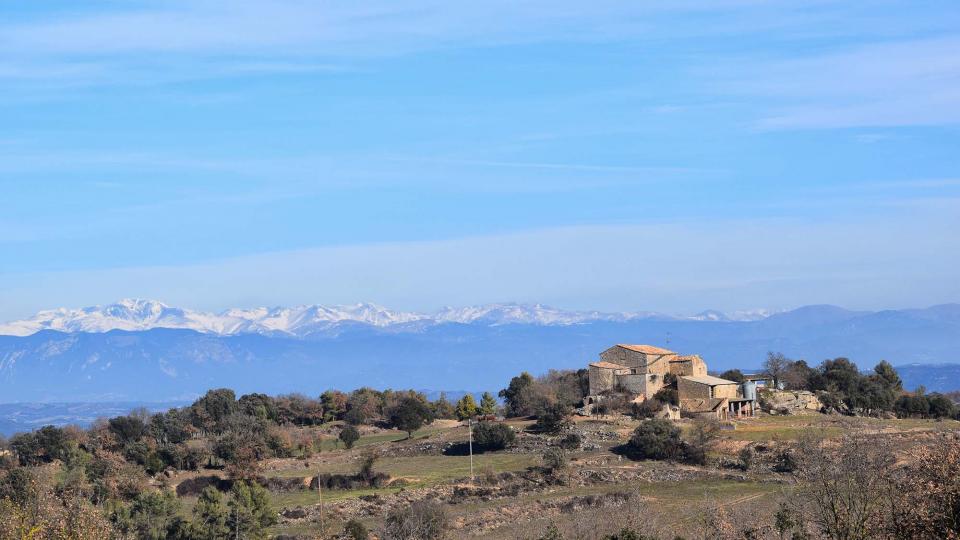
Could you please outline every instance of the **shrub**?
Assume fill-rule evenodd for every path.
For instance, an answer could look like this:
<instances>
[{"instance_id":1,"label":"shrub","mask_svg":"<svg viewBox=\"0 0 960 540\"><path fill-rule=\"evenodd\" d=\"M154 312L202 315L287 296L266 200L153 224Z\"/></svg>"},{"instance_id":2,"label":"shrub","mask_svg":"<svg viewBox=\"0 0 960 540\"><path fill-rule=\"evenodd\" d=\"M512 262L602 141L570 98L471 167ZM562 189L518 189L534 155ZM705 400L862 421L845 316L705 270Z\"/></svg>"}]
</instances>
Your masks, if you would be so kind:
<instances>
[{"instance_id":1,"label":"shrub","mask_svg":"<svg viewBox=\"0 0 960 540\"><path fill-rule=\"evenodd\" d=\"M555 524L551 524L544 533L538 540L564 540L564 538Z\"/></svg>"},{"instance_id":2,"label":"shrub","mask_svg":"<svg viewBox=\"0 0 960 540\"><path fill-rule=\"evenodd\" d=\"M792 451L788 450L785 450L777 454L773 468L775 472L791 473L795 471L797 467L797 461Z\"/></svg>"},{"instance_id":3,"label":"shrub","mask_svg":"<svg viewBox=\"0 0 960 540\"><path fill-rule=\"evenodd\" d=\"M473 434L474 446L484 451L502 450L514 442L516 437L515 433L511 427L505 424L497 422L481 422L473 428Z\"/></svg>"},{"instance_id":4,"label":"shrub","mask_svg":"<svg viewBox=\"0 0 960 540\"><path fill-rule=\"evenodd\" d=\"M367 529L363 524L363 523L356 519L351 519L344 525L344 532L346 536L352 540L367 540L369 537L369 533Z\"/></svg>"},{"instance_id":5,"label":"shrub","mask_svg":"<svg viewBox=\"0 0 960 540\"><path fill-rule=\"evenodd\" d=\"M639 403L631 403L631 414L634 418L639 420L646 419L655 418L658 413L662 410L663 404L658 398L652 398Z\"/></svg>"},{"instance_id":6,"label":"shrub","mask_svg":"<svg viewBox=\"0 0 960 540\"><path fill-rule=\"evenodd\" d=\"M568 417L570 413L570 409L567 405L559 403L548 405L543 412L538 417L534 428L547 433L556 433L568 425Z\"/></svg>"},{"instance_id":7,"label":"shrub","mask_svg":"<svg viewBox=\"0 0 960 540\"><path fill-rule=\"evenodd\" d=\"M565 469L568 463L568 457L565 451L560 448L548 448L542 456L543 466L551 472L559 470Z\"/></svg>"},{"instance_id":8,"label":"shrub","mask_svg":"<svg viewBox=\"0 0 960 540\"><path fill-rule=\"evenodd\" d=\"M707 453L719 434L720 430L719 422L712 420L699 419L695 421L685 446L685 457L688 462L699 465L706 464Z\"/></svg>"},{"instance_id":9,"label":"shrub","mask_svg":"<svg viewBox=\"0 0 960 540\"><path fill-rule=\"evenodd\" d=\"M678 455L681 448L680 429L668 420L660 419L645 420L634 430L628 445L636 457L646 459L673 459Z\"/></svg>"},{"instance_id":10,"label":"shrub","mask_svg":"<svg viewBox=\"0 0 960 540\"><path fill-rule=\"evenodd\" d=\"M338 439L344 443L347 449L351 449L356 441L359 440L360 436L358 429L352 424L346 424L339 434Z\"/></svg>"},{"instance_id":11,"label":"shrub","mask_svg":"<svg viewBox=\"0 0 960 540\"><path fill-rule=\"evenodd\" d=\"M559 442L560 447L566 450L575 450L579 449L582 443L582 438L579 434L575 433L570 433L562 438Z\"/></svg>"},{"instance_id":12,"label":"shrub","mask_svg":"<svg viewBox=\"0 0 960 540\"><path fill-rule=\"evenodd\" d=\"M653 398L662 403L668 403L675 406L679 406L679 397L677 388L668 387L664 387L654 394Z\"/></svg>"},{"instance_id":13,"label":"shrub","mask_svg":"<svg viewBox=\"0 0 960 540\"><path fill-rule=\"evenodd\" d=\"M754 454L753 450L749 447L744 447L738 454L741 469L745 471L749 470L752 465Z\"/></svg>"},{"instance_id":14,"label":"shrub","mask_svg":"<svg viewBox=\"0 0 960 540\"><path fill-rule=\"evenodd\" d=\"M395 508L389 512L386 518L383 537L388 540L410 540L441 539L446 536L447 520L445 509L440 503L431 501L417 501L406 507Z\"/></svg>"}]
</instances>

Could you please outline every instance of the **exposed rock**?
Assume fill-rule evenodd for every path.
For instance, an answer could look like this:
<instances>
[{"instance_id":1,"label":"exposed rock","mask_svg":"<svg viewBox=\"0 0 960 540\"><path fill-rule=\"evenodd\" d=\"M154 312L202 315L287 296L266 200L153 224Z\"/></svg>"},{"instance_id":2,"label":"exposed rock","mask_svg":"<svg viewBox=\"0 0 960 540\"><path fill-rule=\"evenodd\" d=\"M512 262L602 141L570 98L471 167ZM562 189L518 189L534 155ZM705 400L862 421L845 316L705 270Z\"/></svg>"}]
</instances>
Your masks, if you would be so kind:
<instances>
[{"instance_id":1,"label":"exposed rock","mask_svg":"<svg viewBox=\"0 0 960 540\"><path fill-rule=\"evenodd\" d=\"M796 414L806 411L819 411L824 407L814 392L804 391L771 390L762 391L761 398L761 406L763 410L771 414Z\"/></svg>"}]
</instances>

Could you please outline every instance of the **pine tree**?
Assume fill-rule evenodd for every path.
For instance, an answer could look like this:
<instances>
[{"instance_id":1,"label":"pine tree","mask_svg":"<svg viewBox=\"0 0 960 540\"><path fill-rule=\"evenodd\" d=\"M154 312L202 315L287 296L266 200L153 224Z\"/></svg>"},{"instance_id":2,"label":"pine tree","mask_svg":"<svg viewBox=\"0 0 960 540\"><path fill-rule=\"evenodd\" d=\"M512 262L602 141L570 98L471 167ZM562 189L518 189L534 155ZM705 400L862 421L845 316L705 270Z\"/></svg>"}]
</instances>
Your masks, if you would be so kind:
<instances>
[{"instance_id":1,"label":"pine tree","mask_svg":"<svg viewBox=\"0 0 960 540\"><path fill-rule=\"evenodd\" d=\"M484 392L481 398L480 407L480 413L483 415L492 415L496 413L497 406L497 402L493 395L488 392Z\"/></svg>"},{"instance_id":2,"label":"pine tree","mask_svg":"<svg viewBox=\"0 0 960 540\"><path fill-rule=\"evenodd\" d=\"M219 540L228 537L230 532L228 525L229 513L224 504L224 499L221 493L211 486L207 486L201 493L193 510L194 519L191 525L191 538L195 540Z\"/></svg>"},{"instance_id":3,"label":"pine tree","mask_svg":"<svg viewBox=\"0 0 960 540\"><path fill-rule=\"evenodd\" d=\"M267 537L266 529L276 523L276 515L270 510L269 497L266 490L258 484L241 481L236 481L232 491L232 497L228 505L230 509L229 517L227 521L230 536L236 538L261 540Z\"/></svg>"}]
</instances>

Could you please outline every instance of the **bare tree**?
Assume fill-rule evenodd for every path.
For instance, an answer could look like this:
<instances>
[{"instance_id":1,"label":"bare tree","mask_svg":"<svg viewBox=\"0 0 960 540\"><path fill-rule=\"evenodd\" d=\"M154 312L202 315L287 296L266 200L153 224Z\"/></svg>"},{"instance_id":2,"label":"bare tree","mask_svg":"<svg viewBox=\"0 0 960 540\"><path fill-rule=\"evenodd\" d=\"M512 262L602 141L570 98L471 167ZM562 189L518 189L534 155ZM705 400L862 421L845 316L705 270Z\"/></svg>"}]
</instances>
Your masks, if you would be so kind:
<instances>
[{"instance_id":1,"label":"bare tree","mask_svg":"<svg viewBox=\"0 0 960 540\"><path fill-rule=\"evenodd\" d=\"M888 473L896 460L886 442L878 437L855 435L836 441L825 441L808 436L801 439L799 451L800 462L795 474L799 482L798 495L799 513L826 537L835 540L866 540L883 536L886 506L891 487Z\"/></svg>"},{"instance_id":2,"label":"bare tree","mask_svg":"<svg viewBox=\"0 0 960 540\"><path fill-rule=\"evenodd\" d=\"M781 353L772 351L767 353L767 358L763 364L764 374L771 379L775 388L779 387L792 362Z\"/></svg>"}]
</instances>

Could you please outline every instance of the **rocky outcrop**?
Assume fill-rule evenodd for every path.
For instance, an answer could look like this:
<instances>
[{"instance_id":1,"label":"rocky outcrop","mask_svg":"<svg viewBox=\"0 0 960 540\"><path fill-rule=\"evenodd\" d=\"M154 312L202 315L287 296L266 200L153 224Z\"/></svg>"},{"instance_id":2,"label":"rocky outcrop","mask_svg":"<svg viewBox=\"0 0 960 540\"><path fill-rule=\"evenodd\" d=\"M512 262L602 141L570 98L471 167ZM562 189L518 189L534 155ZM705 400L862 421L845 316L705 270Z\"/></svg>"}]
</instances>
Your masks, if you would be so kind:
<instances>
[{"instance_id":1,"label":"rocky outcrop","mask_svg":"<svg viewBox=\"0 0 960 540\"><path fill-rule=\"evenodd\" d=\"M769 390L761 392L760 401L762 410L771 414L797 414L807 411L819 411L824 407L815 393L807 391Z\"/></svg>"}]
</instances>

